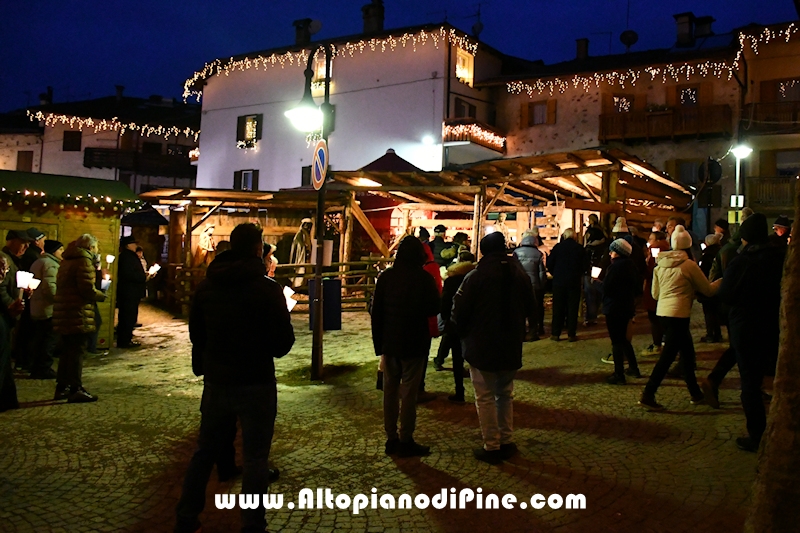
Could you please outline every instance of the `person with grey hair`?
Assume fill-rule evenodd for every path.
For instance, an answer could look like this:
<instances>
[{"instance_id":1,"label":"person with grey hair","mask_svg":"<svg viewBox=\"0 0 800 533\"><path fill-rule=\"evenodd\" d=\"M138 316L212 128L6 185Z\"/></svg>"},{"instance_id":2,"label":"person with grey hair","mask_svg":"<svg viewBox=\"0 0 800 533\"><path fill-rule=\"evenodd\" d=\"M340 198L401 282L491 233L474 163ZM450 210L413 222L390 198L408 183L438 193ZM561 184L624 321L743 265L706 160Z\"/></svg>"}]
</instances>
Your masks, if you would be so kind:
<instances>
[{"instance_id":1,"label":"person with grey hair","mask_svg":"<svg viewBox=\"0 0 800 533\"><path fill-rule=\"evenodd\" d=\"M584 249L575 239L575 232L571 227L563 232L560 242L552 250L547 262L547 268L553 277L553 318L551 326L551 340L558 341L566 320L569 342L577 342L577 322L580 305L582 276L585 268L586 260L586 253Z\"/></svg>"},{"instance_id":2,"label":"person with grey hair","mask_svg":"<svg viewBox=\"0 0 800 533\"><path fill-rule=\"evenodd\" d=\"M83 403L97 401L97 397L89 393L82 385L82 363L88 340L88 335L96 330L94 303L105 301L105 293L95 288L95 270L93 264L93 255L99 251L97 238L90 234L84 234L69 244L62 257L56 280L56 291L53 310L53 330L61 335L62 345L56 380L55 400L67 398L69 403Z\"/></svg>"}]
</instances>

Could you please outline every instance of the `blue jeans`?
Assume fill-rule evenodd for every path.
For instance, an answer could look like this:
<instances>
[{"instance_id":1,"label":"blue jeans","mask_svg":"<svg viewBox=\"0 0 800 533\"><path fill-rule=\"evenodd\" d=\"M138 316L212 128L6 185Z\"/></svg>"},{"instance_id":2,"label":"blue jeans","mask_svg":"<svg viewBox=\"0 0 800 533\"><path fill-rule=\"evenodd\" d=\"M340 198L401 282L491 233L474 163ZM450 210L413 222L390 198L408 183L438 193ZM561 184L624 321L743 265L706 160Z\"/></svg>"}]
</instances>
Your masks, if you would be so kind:
<instances>
[{"instance_id":1,"label":"blue jeans","mask_svg":"<svg viewBox=\"0 0 800 533\"><path fill-rule=\"evenodd\" d=\"M269 482L269 469L268 462L277 411L277 388L274 382L269 384L240 386L223 386L205 383L201 405L201 423L197 449L191 460L184 480L181 498L177 506L177 530L191 530L204 507L206 488L212 469L217 459L230 445L230 421L238 416L242 430L243 454L243 469L242 494L268 494ZM256 509L242 510L242 531L264 531L266 527L265 512L263 505Z\"/></svg>"}]
</instances>

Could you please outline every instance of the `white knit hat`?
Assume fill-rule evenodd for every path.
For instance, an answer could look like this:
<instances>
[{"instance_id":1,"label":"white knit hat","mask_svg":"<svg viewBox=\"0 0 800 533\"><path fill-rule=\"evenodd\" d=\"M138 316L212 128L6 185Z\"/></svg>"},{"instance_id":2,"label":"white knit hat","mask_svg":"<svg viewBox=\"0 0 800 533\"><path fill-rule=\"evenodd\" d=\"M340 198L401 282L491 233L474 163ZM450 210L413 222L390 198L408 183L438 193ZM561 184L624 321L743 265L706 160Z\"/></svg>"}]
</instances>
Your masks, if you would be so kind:
<instances>
[{"instance_id":1,"label":"white knit hat","mask_svg":"<svg viewBox=\"0 0 800 533\"><path fill-rule=\"evenodd\" d=\"M626 218L624 217L620 217L616 219L614 227L611 233L629 233L629 229L627 225Z\"/></svg>"},{"instance_id":2,"label":"white knit hat","mask_svg":"<svg viewBox=\"0 0 800 533\"><path fill-rule=\"evenodd\" d=\"M689 233L685 229L683 225L677 225L671 237L671 248L674 250L686 250L692 248L692 239Z\"/></svg>"}]
</instances>

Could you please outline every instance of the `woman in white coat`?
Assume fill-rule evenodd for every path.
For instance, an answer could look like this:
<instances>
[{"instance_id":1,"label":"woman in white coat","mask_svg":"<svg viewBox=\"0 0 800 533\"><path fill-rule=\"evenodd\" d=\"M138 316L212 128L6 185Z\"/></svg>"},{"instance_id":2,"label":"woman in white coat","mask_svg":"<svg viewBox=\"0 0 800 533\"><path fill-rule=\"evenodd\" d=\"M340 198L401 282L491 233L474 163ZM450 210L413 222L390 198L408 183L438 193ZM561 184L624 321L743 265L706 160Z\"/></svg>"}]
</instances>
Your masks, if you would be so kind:
<instances>
[{"instance_id":1,"label":"woman in white coat","mask_svg":"<svg viewBox=\"0 0 800 533\"><path fill-rule=\"evenodd\" d=\"M660 358L653 371L638 403L649 410L660 410L664 407L656 402L655 395L671 364L680 352L685 372L685 381L691 396L691 404L697 404L703 402L703 394L697 383L694 371L695 363L695 353L690 328L690 316L695 293L699 292L707 296L713 296L718 290L721 280L710 283L698 265L689 256L692 245L692 238L682 225L677 225L671 237L671 251L660 254L653 273L652 296L657 302L656 314L663 325L665 333L665 342Z\"/></svg>"}]
</instances>

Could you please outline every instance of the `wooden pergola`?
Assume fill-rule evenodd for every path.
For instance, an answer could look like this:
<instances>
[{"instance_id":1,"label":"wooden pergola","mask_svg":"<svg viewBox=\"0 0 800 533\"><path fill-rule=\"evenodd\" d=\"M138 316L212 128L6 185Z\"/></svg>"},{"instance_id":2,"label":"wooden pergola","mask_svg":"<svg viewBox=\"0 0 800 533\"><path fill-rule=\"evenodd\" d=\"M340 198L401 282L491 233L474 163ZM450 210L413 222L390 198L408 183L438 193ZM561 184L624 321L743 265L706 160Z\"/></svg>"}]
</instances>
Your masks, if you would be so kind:
<instances>
[{"instance_id":1,"label":"wooden pergola","mask_svg":"<svg viewBox=\"0 0 800 533\"><path fill-rule=\"evenodd\" d=\"M483 221L490 212L534 212L538 206L552 202L562 203L566 208L600 212L605 226L609 228L616 216L627 216L633 223L681 214L691 204L692 194L688 189L651 165L623 151L615 149L589 149L576 151L493 160L432 172L418 170L372 170L367 167L361 170L330 172L334 181L328 190L371 193L393 199L401 203L397 207L408 214L413 210L473 212L472 235L473 248L477 247L483 232ZM355 204L354 213L385 256L391 251L361 219L366 217Z\"/></svg>"}]
</instances>

